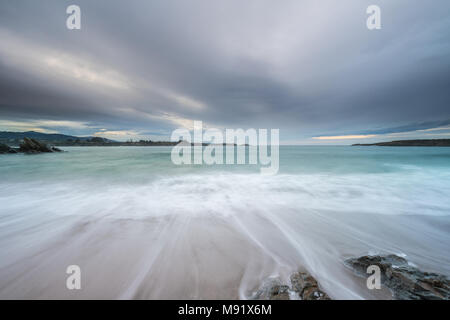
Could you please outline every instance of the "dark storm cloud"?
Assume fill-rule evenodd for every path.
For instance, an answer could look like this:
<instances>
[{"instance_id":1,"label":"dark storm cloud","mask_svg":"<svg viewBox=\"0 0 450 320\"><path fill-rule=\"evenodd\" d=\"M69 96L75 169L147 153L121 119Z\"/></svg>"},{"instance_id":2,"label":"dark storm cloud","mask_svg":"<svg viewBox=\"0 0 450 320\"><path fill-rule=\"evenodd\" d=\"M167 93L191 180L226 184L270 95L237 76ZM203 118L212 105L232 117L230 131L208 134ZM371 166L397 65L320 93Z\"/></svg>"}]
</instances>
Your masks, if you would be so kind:
<instances>
[{"instance_id":1,"label":"dark storm cloud","mask_svg":"<svg viewBox=\"0 0 450 320\"><path fill-rule=\"evenodd\" d=\"M426 129L450 118L450 25L448 0L429 2L419 0L338 2L329 0L311 1L205 1L106 1L76 1L82 11L82 30L70 31L65 28L65 9L73 1L18 1L2 2L0 13L0 116L6 120L49 119L90 123L94 131L101 127L113 130L136 130L158 134L168 133L174 128L188 125L190 120L201 120L210 125L224 127L260 127L280 128L287 138L328 134L386 133L391 128ZM374 2L382 8L382 30L370 31L366 28L366 7Z\"/></svg>"}]
</instances>

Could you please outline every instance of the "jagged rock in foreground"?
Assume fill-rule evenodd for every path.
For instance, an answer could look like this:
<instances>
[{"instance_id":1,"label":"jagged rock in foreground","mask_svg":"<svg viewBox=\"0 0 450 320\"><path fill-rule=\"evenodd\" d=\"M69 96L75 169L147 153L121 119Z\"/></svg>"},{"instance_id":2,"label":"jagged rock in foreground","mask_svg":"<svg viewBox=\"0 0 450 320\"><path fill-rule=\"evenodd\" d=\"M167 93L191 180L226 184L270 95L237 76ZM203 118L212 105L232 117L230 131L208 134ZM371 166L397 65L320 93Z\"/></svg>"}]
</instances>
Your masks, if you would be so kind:
<instances>
[{"instance_id":1,"label":"jagged rock in foreground","mask_svg":"<svg viewBox=\"0 0 450 320\"><path fill-rule=\"evenodd\" d=\"M22 152L27 153L56 152L61 152L61 150L57 148L53 147L51 147L37 140L30 138L25 137L23 141L20 145L19 151Z\"/></svg>"},{"instance_id":2,"label":"jagged rock in foreground","mask_svg":"<svg viewBox=\"0 0 450 320\"><path fill-rule=\"evenodd\" d=\"M290 300L289 290L289 286L283 285L279 279L267 279L262 285L257 292L253 298L257 300Z\"/></svg>"},{"instance_id":3,"label":"jagged rock in foreground","mask_svg":"<svg viewBox=\"0 0 450 320\"><path fill-rule=\"evenodd\" d=\"M282 283L279 279L268 279L260 288L253 298L260 300L291 300L291 298L297 299L299 298L303 300L330 300L329 296L319 288L317 281L307 272L298 272L291 275L291 287Z\"/></svg>"},{"instance_id":4,"label":"jagged rock in foreground","mask_svg":"<svg viewBox=\"0 0 450 320\"><path fill-rule=\"evenodd\" d=\"M320 289L318 284L316 280L308 273L304 272L299 272L292 275L291 274L291 278L292 290L297 293L302 300L330 300L330 297Z\"/></svg>"},{"instance_id":5,"label":"jagged rock in foreground","mask_svg":"<svg viewBox=\"0 0 450 320\"><path fill-rule=\"evenodd\" d=\"M417 268L410 265L406 259L395 255L378 255L374 256L362 256L358 258L352 258L345 261L345 264L350 267L358 274L364 277L368 277L367 268L371 265L375 265L379 266L381 273L381 283L390 289L393 293L393 298L401 300L413 300L450 299L450 281L446 276L434 273L422 272Z\"/></svg>"},{"instance_id":6,"label":"jagged rock in foreground","mask_svg":"<svg viewBox=\"0 0 450 320\"><path fill-rule=\"evenodd\" d=\"M0 154L11 153L17 153L17 151L4 144L1 144L0 142Z\"/></svg>"}]
</instances>

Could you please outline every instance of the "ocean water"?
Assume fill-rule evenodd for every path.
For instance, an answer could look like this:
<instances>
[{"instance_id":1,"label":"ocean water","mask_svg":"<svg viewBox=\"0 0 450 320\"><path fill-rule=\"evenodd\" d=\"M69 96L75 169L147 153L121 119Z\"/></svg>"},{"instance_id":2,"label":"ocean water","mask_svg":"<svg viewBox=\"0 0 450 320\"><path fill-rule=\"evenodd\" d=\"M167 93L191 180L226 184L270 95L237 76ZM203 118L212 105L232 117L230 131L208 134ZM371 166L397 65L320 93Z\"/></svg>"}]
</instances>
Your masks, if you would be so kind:
<instances>
[{"instance_id":1,"label":"ocean water","mask_svg":"<svg viewBox=\"0 0 450 320\"><path fill-rule=\"evenodd\" d=\"M171 147L65 147L66 152L58 154L23 155L0 155L0 298L51 299L159 299L250 299L258 288L268 279L276 277L288 283L290 274L300 269L308 270L333 299L388 299L391 295L385 290L367 290L364 279L356 276L342 264L346 258L367 254L392 253L402 255L421 269L450 275L450 148L307 146L281 146L280 151L280 171L274 176L261 176L257 165L193 165L175 166L170 159ZM81 269L81 290L67 290L66 285L66 267L77 264Z\"/></svg>"}]
</instances>

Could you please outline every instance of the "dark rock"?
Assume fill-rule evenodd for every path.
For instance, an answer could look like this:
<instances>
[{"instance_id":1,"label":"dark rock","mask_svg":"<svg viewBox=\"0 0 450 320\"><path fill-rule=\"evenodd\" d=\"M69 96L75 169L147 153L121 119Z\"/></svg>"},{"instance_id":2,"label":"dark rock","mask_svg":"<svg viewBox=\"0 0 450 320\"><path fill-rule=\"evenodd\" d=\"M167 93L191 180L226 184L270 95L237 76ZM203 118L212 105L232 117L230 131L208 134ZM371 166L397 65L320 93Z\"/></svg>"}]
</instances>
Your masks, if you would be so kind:
<instances>
[{"instance_id":1,"label":"dark rock","mask_svg":"<svg viewBox=\"0 0 450 320\"><path fill-rule=\"evenodd\" d=\"M253 298L259 300L290 300L289 293L289 286L283 285L279 279L270 279L265 281L256 294Z\"/></svg>"},{"instance_id":2,"label":"dark rock","mask_svg":"<svg viewBox=\"0 0 450 320\"><path fill-rule=\"evenodd\" d=\"M307 272L298 272L291 275L291 287L282 283L279 279L271 279L265 282L257 292L253 298L260 300L290 300L292 295L304 300L330 300L329 296L319 288L317 281Z\"/></svg>"},{"instance_id":3,"label":"dark rock","mask_svg":"<svg viewBox=\"0 0 450 320\"><path fill-rule=\"evenodd\" d=\"M17 153L17 151L7 145L3 144L0 143L0 154L15 153Z\"/></svg>"},{"instance_id":4,"label":"dark rock","mask_svg":"<svg viewBox=\"0 0 450 320\"><path fill-rule=\"evenodd\" d=\"M304 272L299 272L291 275L291 282L293 291L298 293L299 297L303 300L330 300L329 296L319 288L317 281L308 273Z\"/></svg>"},{"instance_id":5,"label":"dark rock","mask_svg":"<svg viewBox=\"0 0 450 320\"><path fill-rule=\"evenodd\" d=\"M393 298L401 300L431 300L450 299L450 281L446 276L434 273L422 272L417 268L410 265L406 259L395 255L377 255L375 256L362 256L358 258L352 258L345 261L345 264L350 267L358 274L364 277L368 277L367 268L371 265L376 265L380 268L381 274L381 283L393 291Z\"/></svg>"},{"instance_id":6,"label":"dark rock","mask_svg":"<svg viewBox=\"0 0 450 320\"><path fill-rule=\"evenodd\" d=\"M45 153L52 152L60 152L61 150L57 148L53 147L49 147L49 146L35 139L25 137L23 141L20 145L19 151L21 152L28 153L38 153L47 152Z\"/></svg>"},{"instance_id":7,"label":"dark rock","mask_svg":"<svg viewBox=\"0 0 450 320\"><path fill-rule=\"evenodd\" d=\"M0 144L0 153L8 153L10 149L10 147L6 145L2 144Z\"/></svg>"}]
</instances>

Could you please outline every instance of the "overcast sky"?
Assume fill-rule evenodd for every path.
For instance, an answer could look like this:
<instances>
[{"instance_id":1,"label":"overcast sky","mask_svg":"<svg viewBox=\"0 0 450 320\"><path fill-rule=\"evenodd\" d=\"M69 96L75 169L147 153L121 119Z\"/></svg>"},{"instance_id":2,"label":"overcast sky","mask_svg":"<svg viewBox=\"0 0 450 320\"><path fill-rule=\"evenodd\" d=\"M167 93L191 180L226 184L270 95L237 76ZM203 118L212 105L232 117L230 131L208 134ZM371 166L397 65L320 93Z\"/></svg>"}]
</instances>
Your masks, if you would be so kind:
<instances>
[{"instance_id":1,"label":"overcast sky","mask_svg":"<svg viewBox=\"0 0 450 320\"><path fill-rule=\"evenodd\" d=\"M192 120L202 120L205 126L221 128L280 128L280 139L286 143L345 143L412 138L450 138L450 0L344 0L194 0L70 1L2 0L0 7L0 130L58 132L69 134L102 136L118 140L142 138L165 139L177 127L192 127ZM67 30L66 25L66 7L75 3L81 7L81 30ZM380 5L382 29L369 31L366 26L366 8L372 4Z\"/></svg>"}]
</instances>

